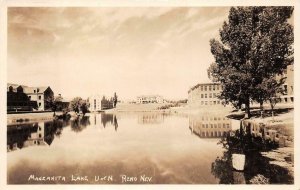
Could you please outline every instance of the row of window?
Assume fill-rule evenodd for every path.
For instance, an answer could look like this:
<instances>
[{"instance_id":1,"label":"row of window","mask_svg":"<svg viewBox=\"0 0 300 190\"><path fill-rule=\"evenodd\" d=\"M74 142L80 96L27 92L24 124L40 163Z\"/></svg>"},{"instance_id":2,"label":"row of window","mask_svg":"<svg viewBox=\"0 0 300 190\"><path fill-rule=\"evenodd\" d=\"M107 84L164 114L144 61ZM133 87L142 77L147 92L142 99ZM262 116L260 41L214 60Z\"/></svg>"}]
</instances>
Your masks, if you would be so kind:
<instances>
[{"instance_id":1,"label":"row of window","mask_svg":"<svg viewBox=\"0 0 300 190\"><path fill-rule=\"evenodd\" d=\"M203 115L202 120L202 121L206 120L209 121L209 120L211 121L216 120L214 121L220 120L218 121L223 120L229 120L229 118L224 117L220 118L222 117L204 117Z\"/></svg>"},{"instance_id":2,"label":"row of window","mask_svg":"<svg viewBox=\"0 0 300 190\"><path fill-rule=\"evenodd\" d=\"M217 101L201 101L201 105L220 105L221 103L219 100Z\"/></svg>"},{"instance_id":3,"label":"row of window","mask_svg":"<svg viewBox=\"0 0 300 190\"><path fill-rule=\"evenodd\" d=\"M41 96L38 96L38 99L41 100ZM27 96L29 97L29 100L31 100L31 96Z\"/></svg>"},{"instance_id":4,"label":"row of window","mask_svg":"<svg viewBox=\"0 0 300 190\"><path fill-rule=\"evenodd\" d=\"M220 123L216 124L202 124L202 128L209 128L210 125L210 128L221 128L223 125L223 128L230 128L230 124L226 123L228 124L224 123L222 124Z\"/></svg>"},{"instance_id":5,"label":"row of window","mask_svg":"<svg viewBox=\"0 0 300 190\"><path fill-rule=\"evenodd\" d=\"M203 137L220 137L225 136L227 132L223 132L219 131L220 132L214 131L216 132L210 132L212 133L206 132L207 133L203 132L202 132L200 136Z\"/></svg>"},{"instance_id":6,"label":"row of window","mask_svg":"<svg viewBox=\"0 0 300 190\"><path fill-rule=\"evenodd\" d=\"M221 86L219 85L211 85L207 86L200 86L201 91L211 91L220 90L221 88Z\"/></svg>"},{"instance_id":7,"label":"row of window","mask_svg":"<svg viewBox=\"0 0 300 190\"><path fill-rule=\"evenodd\" d=\"M201 94L201 98L209 98L207 97L212 98L216 98L217 96L216 95L218 94L214 93L210 93L208 94Z\"/></svg>"}]
</instances>

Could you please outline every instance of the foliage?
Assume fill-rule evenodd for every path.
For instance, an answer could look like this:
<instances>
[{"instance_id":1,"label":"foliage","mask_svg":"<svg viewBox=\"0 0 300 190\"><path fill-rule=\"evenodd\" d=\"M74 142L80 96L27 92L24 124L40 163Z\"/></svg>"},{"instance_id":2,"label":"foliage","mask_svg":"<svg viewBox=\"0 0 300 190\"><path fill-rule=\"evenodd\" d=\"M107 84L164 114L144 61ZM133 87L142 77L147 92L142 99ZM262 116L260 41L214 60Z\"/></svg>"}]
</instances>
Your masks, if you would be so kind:
<instances>
[{"instance_id":1,"label":"foliage","mask_svg":"<svg viewBox=\"0 0 300 190\"><path fill-rule=\"evenodd\" d=\"M71 110L75 112L75 113L79 113L80 111L81 110L84 116L88 111L88 103L85 99L84 101L81 97L75 97L70 103L69 105L70 109Z\"/></svg>"},{"instance_id":2,"label":"foliage","mask_svg":"<svg viewBox=\"0 0 300 190\"><path fill-rule=\"evenodd\" d=\"M113 99L113 107L116 107L118 101L118 97L115 91Z\"/></svg>"},{"instance_id":3,"label":"foliage","mask_svg":"<svg viewBox=\"0 0 300 190\"><path fill-rule=\"evenodd\" d=\"M110 109L114 107L114 98L112 97L109 99L104 96L103 97L101 101L101 108L102 110L106 109Z\"/></svg>"},{"instance_id":4,"label":"foliage","mask_svg":"<svg viewBox=\"0 0 300 190\"><path fill-rule=\"evenodd\" d=\"M290 7L231 7L229 14L229 21L224 23L220 31L220 41L213 39L210 41L211 51L216 61L211 64L208 70L208 75L213 81L221 83L223 88L219 98L223 99L226 104L231 103L239 107L240 105L245 104L247 113L250 118L250 100L260 101L265 96L259 96L258 92L265 93L269 91L265 89L261 90L262 84L266 79L274 78L278 74L282 74L288 65L293 63L293 28L286 20L291 17L294 8Z\"/></svg>"}]
</instances>

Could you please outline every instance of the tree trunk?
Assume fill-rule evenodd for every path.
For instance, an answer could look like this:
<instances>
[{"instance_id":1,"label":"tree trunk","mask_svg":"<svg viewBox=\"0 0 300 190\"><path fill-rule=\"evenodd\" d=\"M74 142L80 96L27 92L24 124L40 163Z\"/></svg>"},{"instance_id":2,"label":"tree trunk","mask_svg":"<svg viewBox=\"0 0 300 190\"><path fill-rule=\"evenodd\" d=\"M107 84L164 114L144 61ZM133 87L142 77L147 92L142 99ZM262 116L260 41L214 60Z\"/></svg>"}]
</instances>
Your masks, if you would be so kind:
<instances>
[{"instance_id":1,"label":"tree trunk","mask_svg":"<svg viewBox=\"0 0 300 190\"><path fill-rule=\"evenodd\" d=\"M261 101L260 104L260 109L263 110L263 101Z\"/></svg>"},{"instance_id":2,"label":"tree trunk","mask_svg":"<svg viewBox=\"0 0 300 190\"><path fill-rule=\"evenodd\" d=\"M245 118L250 118L251 117L250 108L250 103L249 98L245 103L245 111L246 115L245 113Z\"/></svg>"}]
</instances>

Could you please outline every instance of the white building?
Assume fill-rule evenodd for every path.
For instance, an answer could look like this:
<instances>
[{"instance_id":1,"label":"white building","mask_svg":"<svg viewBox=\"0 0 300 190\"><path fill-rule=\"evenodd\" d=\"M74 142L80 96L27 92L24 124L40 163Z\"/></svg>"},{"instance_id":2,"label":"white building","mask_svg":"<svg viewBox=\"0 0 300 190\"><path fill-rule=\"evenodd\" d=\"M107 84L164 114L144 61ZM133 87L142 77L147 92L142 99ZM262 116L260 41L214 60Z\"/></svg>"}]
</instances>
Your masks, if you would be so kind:
<instances>
[{"instance_id":1,"label":"white building","mask_svg":"<svg viewBox=\"0 0 300 190\"><path fill-rule=\"evenodd\" d=\"M90 105L89 110L92 112L101 111L101 104L102 96L98 95L93 95L89 97L89 103Z\"/></svg>"},{"instance_id":2,"label":"white building","mask_svg":"<svg viewBox=\"0 0 300 190\"><path fill-rule=\"evenodd\" d=\"M164 103L163 97L158 95L141 95L143 96L138 96L137 99L136 103L140 104L153 103Z\"/></svg>"}]
</instances>

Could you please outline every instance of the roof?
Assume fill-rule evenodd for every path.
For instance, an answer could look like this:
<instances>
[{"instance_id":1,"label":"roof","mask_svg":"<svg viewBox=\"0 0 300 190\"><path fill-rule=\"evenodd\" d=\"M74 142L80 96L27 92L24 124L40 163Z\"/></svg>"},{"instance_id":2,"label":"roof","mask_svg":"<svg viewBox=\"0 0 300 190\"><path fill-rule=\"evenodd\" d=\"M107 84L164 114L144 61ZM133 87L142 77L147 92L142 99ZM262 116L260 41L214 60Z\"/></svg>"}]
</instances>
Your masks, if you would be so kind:
<instances>
[{"instance_id":1,"label":"roof","mask_svg":"<svg viewBox=\"0 0 300 190\"><path fill-rule=\"evenodd\" d=\"M40 93L41 93L45 92L48 87L28 87L24 86L23 89L24 93L28 94L31 93L36 93L38 91Z\"/></svg>"},{"instance_id":2,"label":"roof","mask_svg":"<svg viewBox=\"0 0 300 190\"><path fill-rule=\"evenodd\" d=\"M194 86L189 89L188 93L193 90L201 86L208 85L220 85L220 83L218 82L211 82L207 83L198 83L198 84Z\"/></svg>"},{"instance_id":3,"label":"roof","mask_svg":"<svg viewBox=\"0 0 300 190\"><path fill-rule=\"evenodd\" d=\"M141 98L145 97L149 98L150 97L158 97L162 98L162 96L158 95L140 95L142 96L137 96L137 98Z\"/></svg>"}]
</instances>

